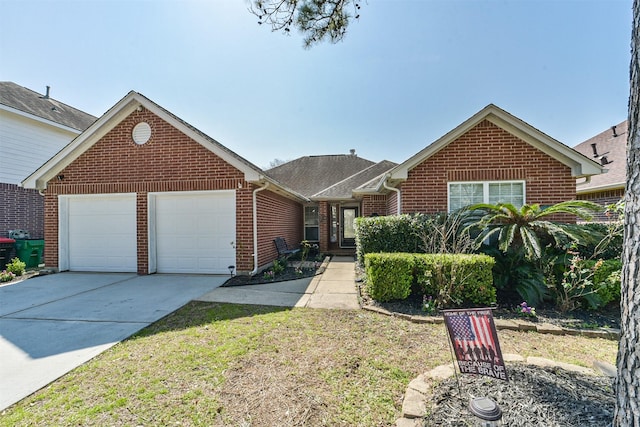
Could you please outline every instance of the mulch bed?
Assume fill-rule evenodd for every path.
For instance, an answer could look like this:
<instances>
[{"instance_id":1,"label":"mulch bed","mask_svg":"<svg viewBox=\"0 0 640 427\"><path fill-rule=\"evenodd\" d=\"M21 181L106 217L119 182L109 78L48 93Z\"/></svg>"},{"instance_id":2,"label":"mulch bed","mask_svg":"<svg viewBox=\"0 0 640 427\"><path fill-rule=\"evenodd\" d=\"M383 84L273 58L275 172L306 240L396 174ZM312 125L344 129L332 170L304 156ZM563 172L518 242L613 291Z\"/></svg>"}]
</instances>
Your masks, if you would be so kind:
<instances>
[{"instance_id":1,"label":"mulch bed","mask_svg":"<svg viewBox=\"0 0 640 427\"><path fill-rule=\"evenodd\" d=\"M548 368L536 367L520 364L508 364L507 371L509 378L508 382L485 377L469 375L457 375L461 385L459 389L455 377L443 381L433 391L432 410L424 426L470 426L479 421L468 409L470 397L490 397L502 411L502 425L512 427L539 426L552 427L607 426L611 425L615 403L613 388L613 379L603 376L588 375L567 371L560 368Z\"/></svg>"},{"instance_id":2,"label":"mulch bed","mask_svg":"<svg viewBox=\"0 0 640 427\"><path fill-rule=\"evenodd\" d=\"M615 305L607 307L597 312L583 309L564 313L549 307L536 308L536 317L524 317L518 312L516 302L512 306L502 305L497 306L493 313L494 318L511 319L521 319L536 323L548 323L563 327L582 329L605 328L620 328L620 311L619 306ZM375 301L368 297L364 289L360 289L360 293L364 304L379 307L395 313L419 316L427 314L422 309L422 299L415 297L409 297L407 300L386 302L382 303ZM435 316L440 315L436 312Z\"/></svg>"},{"instance_id":3,"label":"mulch bed","mask_svg":"<svg viewBox=\"0 0 640 427\"><path fill-rule=\"evenodd\" d=\"M259 273L253 276L245 275L238 275L231 277L221 286L225 287L255 285L280 282L310 277L323 273L325 269L319 261L306 261L301 265L299 261L292 261L287 264L284 270L272 279L266 278L264 272Z\"/></svg>"}]
</instances>

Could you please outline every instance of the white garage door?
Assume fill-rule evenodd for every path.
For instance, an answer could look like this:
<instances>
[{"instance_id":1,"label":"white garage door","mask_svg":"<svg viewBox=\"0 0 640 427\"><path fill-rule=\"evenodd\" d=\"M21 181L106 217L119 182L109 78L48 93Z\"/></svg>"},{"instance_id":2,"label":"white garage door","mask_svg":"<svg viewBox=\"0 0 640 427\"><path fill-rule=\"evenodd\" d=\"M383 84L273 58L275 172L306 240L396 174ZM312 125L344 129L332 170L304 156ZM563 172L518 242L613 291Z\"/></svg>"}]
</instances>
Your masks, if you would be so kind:
<instances>
[{"instance_id":1,"label":"white garage door","mask_svg":"<svg viewBox=\"0 0 640 427\"><path fill-rule=\"evenodd\" d=\"M209 191L207 192L163 193L151 195L150 207L155 210L155 237L150 235L150 242L155 241L156 268L158 273L188 273L229 274L228 266L235 265L235 251L234 247L236 224L235 191Z\"/></svg>"},{"instance_id":2,"label":"white garage door","mask_svg":"<svg viewBox=\"0 0 640 427\"><path fill-rule=\"evenodd\" d=\"M61 240L61 260L65 255L68 260L68 269L74 271L137 272L136 227L136 203L135 194L111 195L71 196L61 200L61 205L66 203L66 235L68 239L68 248ZM60 227L64 229L64 219ZM61 235L65 232L61 229Z\"/></svg>"}]
</instances>

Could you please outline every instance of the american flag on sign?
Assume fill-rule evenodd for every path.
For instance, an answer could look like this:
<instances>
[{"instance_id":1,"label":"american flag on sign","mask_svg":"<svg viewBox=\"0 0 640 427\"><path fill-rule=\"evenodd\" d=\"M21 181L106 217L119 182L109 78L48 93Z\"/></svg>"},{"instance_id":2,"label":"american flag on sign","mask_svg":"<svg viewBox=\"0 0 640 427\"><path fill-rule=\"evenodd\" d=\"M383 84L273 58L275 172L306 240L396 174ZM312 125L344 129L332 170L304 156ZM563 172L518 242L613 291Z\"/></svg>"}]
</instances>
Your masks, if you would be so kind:
<instances>
[{"instance_id":1,"label":"american flag on sign","mask_svg":"<svg viewBox=\"0 0 640 427\"><path fill-rule=\"evenodd\" d=\"M489 316L453 315L449 319L453 333L453 338L461 344L466 344L482 346L496 348L495 341L492 332Z\"/></svg>"},{"instance_id":2,"label":"american flag on sign","mask_svg":"<svg viewBox=\"0 0 640 427\"><path fill-rule=\"evenodd\" d=\"M461 371L465 373L475 373L501 377L503 371L506 380L506 373L492 314L491 309L471 309L467 310L447 310L443 312L444 317L456 358Z\"/></svg>"}]
</instances>

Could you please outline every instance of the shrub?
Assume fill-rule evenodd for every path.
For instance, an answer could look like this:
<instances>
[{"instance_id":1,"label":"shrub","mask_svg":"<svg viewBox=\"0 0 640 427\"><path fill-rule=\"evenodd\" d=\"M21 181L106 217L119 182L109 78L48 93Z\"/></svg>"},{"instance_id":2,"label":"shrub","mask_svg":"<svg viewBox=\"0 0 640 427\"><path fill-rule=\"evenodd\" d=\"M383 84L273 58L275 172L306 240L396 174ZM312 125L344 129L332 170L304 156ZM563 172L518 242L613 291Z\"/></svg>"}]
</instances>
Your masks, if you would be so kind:
<instances>
[{"instance_id":1,"label":"shrub","mask_svg":"<svg viewBox=\"0 0 640 427\"><path fill-rule=\"evenodd\" d=\"M22 262L18 257L12 259L10 263L6 265L6 271L14 274L17 276L21 276L24 274L26 267L26 263Z\"/></svg>"},{"instance_id":2,"label":"shrub","mask_svg":"<svg viewBox=\"0 0 640 427\"><path fill-rule=\"evenodd\" d=\"M12 281L16 276L14 273L4 270L0 272L0 283Z\"/></svg>"},{"instance_id":3,"label":"shrub","mask_svg":"<svg viewBox=\"0 0 640 427\"><path fill-rule=\"evenodd\" d=\"M420 240L415 231L416 224L415 217L407 214L402 215L370 217L362 217L356 218L356 241L358 262L362 264L364 260L365 255L371 253L412 253L419 252L420 244Z\"/></svg>"},{"instance_id":4,"label":"shrub","mask_svg":"<svg viewBox=\"0 0 640 427\"><path fill-rule=\"evenodd\" d=\"M434 296L438 308L445 308L469 306L481 306L496 304L496 290L493 284L492 268L495 262L492 257L485 255L453 254L416 254L415 269L416 282L423 295Z\"/></svg>"},{"instance_id":5,"label":"shrub","mask_svg":"<svg viewBox=\"0 0 640 427\"><path fill-rule=\"evenodd\" d=\"M593 286L601 301L602 307L612 302L617 302L618 304L620 300L621 278L622 262L619 260L611 259L603 261L601 265L595 271L593 278ZM596 265L596 261L585 261L584 263L587 268L592 268Z\"/></svg>"},{"instance_id":6,"label":"shrub","mask_svg":"<svg viewBox=\"0 0 640 427\"><path fill-rule=\"evenodd\" d=\"M415 261L414 255L406 253L370 253L365 255L364 260L366 277L367 292L374 300L382 302L405 299L410 295Z\"/></svg>"},{"instance_id":7,"label":"shrub","mask_svg":"<svg viewBox=\"0 0 640 427\"><path fill-rule=\"evenodd\" d=\"M358 261L362 263L365 255L369 253L468 253L472 252L471 238L462 225L460 213L419 214L370 217L356 218L356 240Z\"/></svg>"},{"instance_id":8,"label":"shrub","mask_svg":"<svg viewBox=\"0 0 640 427\"><path fill-rule=\"evenodd\" d=\"M605 260L614 259L620 259L622 251L623 241L622 229L614 223L607 224L599 223L588 223L575 226L582 228L584 235L589 237L584 240L583 244L576 247L579 252L581 257L585 259L597 258L601 258Z\"/></svg>"}]
</instances>

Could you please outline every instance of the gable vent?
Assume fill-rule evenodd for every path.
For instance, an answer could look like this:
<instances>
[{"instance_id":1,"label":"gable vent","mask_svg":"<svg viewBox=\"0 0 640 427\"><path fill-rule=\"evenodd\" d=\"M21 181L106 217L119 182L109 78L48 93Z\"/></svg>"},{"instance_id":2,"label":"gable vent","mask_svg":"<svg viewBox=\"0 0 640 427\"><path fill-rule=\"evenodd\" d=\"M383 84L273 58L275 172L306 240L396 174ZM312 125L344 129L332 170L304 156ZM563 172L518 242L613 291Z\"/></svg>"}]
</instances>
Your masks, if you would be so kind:
<instances>
[{"instance_id":1,"label":"gable vent","mask_svg":"<svg viewBox=\"0 0 640 427\"><path fill-rule=\"evenodd\" d=\"M151 135L151 128L149 124L145 122L139 122L134 128L132 132L132 137L135 143L139 145L145 144L150 139Z\"/></svg>"}]
</instances>

